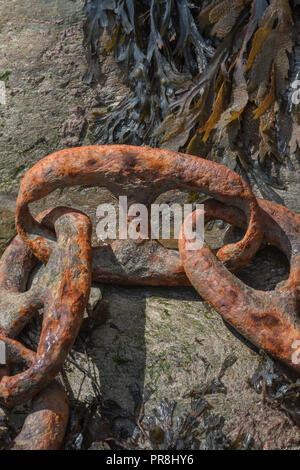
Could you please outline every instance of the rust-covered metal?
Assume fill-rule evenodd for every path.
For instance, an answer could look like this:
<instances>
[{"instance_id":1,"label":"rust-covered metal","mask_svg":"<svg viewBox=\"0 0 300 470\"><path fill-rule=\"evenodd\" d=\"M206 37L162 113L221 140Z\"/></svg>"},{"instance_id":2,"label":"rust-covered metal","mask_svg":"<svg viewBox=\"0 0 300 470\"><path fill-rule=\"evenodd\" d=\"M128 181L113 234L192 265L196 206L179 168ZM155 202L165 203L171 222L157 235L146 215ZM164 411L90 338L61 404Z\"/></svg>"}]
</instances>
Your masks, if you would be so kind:
<instances>
[{"instance_id":1,"label":"rust-covered metal","mask_svg":"<svg viewBox=\"0 0 300 470\"><path fill-rule=\"evenodd\" d=\"M26 173L21 183L16 210L16 223L18 235L4 253L0 263L0 338L9 343L10 355L16 354L25 364L25 371L9 377L5 368L0 371L0 399L10 406L34 399L34 412L27 418L23 430L14 443L16 448L25 448L31 445L26 426L39 436L37 448L58 448L61 443L68 414L66 398L60 385L54 381L78 333L89 294L91 280L128 285L193 285L204 298L232 325L255 344L296 369L300 368L292 362L292 343L300 338L300 333L297 309L299 305L300 255L300 217L283 207L255 197L247 184L238 174L224 166L196 157L166 150L121 145L84 147L62 150L44 158ZM205 202L205 220L216 218L245 229L242 241L224 246L214 254L205 243L202 249L189 251L185 235L179 242L179 252L165 249L157 240L117 240L107 246L91 248L91 225L87 216L71 208L57 208L46 211L35 219L30 212L29 205L57 189L77 185L106 187L116 196L127 196L129 205L142 202L150 210L151 205L161 193L178 188L202 192L215 198ZM287 254L291 264L290 278L274 292L260 292L246 286L232 274L247 264L261 246L263 240L277 246ZM42 308L44 317L42 331L37 352L30 351L20 345L15 339L29 319ZM38 284L26 290L28 277L38 260L46 264ZM34 428L39 415L41 424Z\"/></svg>"},{"instance_id":2,"label":"rust-covered metal","mask_svg":"<svg viewBox=\"0 0 300 470\"><path fill-rule=\"evenodd\" d=\"M10 450L60 450L64 437L69 415L69 406L67 396L63 386L58 380L52 380L43 390L33 397L30 414L26 417L21 430L10 446ZM36 353L26 348L19 342L5 336L0 335L0 340L6 344L7 356L7 367L17 364L23 364L29 367L33 365L36 361Z\"/></svg>"},{"instance_id":3,"label":"rust-covered metal","mask_svg":"<svg viewBox=\"0 0 300 470\"><path fill-rule=\"evenodd\" d=\"M0 263L0 291L1 295L0 306L0 314L1 334L8 337L14 337L19 333L29 319L39 308L43 308L43 325L39 343L34 362L25 371L13 376L4 376L0 382L0 396L6 405L11 406L26 402L39 392L51 381L55 378L75 340L81 324L85 307L89 296L91 280L91 224L87 216L79 212L65 208L56 208L44 214L42 219L44 223L53 228L57 236L57 242L41 278L39 286L34 286L26 292L22 292L30 269L35 264L30 252L22 240L17 236L4 254Z\"/></svg>"},{"instance_id":4,"label":"rust-covered metal","mask_svg":"<svg viewBox=\"0 0 300 470\"><path fill-rule=\"evenodd\" d=\"M55 380L47 385L42 391L35 395L32 401L32 411L26 418L22 428L20 432L14 441L11 450L59 450L63 443L69 416L69 407L67 395L62 384Z\"/></svg>"},{"instance_id":5,"label":"rust-covered metal","mask_svg":"<svg viewBox=\"0 0 300 470\"><path fill-rule=\"evenodd\" d=\"M264 236L271 243L280 244L280 248L287 252L282 239L288 240L288 246L299 239L297 224L291 225L291 219L299 217L287 209L257 200L244 180L233 171L221 165L200 158L163 149L116 145L112 146L92 146L64 150L50 155L39 162L26 174L22 181L17 203L16 224L20 235L37 258L44 262L48 260L55 243L54 235L30 215L29 204L45 196L56 189L81 184L95 185L108 188L115 196L126 195L130 203L144 203L148 208L162 192L176 188L186 188L203 192L214 197L219 202L207 202L206 207L206 218L213 217L230 219L229 214L234 214L236 224L238 213L246 230L244 238L240 242L223 247L216 253L222 272L223 280L230 276L230 281L242 285L229 271L236 271L248 263L261 245ZM195 285L183 255L184 249L180 242L182 265L175 251L168 251L156 242L141 240L137 242L119 240L107 247L93 249L92 275L94 280L133 284L172 285L188 285L184 272L186 271L188 280ZM262 311L273 310L282 302L289 306L296 315L296 300L289 297L287 303L267 293L256 299L257 305L271 303ZM218 287L218 281L214 280L214 274L207 276L206 269L200 269L199 279L205 278L211 292ZM283 353L283 360L288 361L287 354L273 348L261 339L255 343L263 347L278 357ZM227 312L230 305L225 302L235 292L225 289L220 295L220 303ZM292 265L291 277L297 285L299 278L293 271L295 256L289 252ZM123 269L129 259L134 259L136 268L129 270ZM199 293L207 300L213 299L214 293L209 297L203 289ZM197 265L198 256L191 251L190 256ZM264 321L273 323L271 312ZM280 237L275 230L276 226L280 227ZM250 338L251 334L245 330L244 334ZM199 259L203 258L202 249L199 253ZM220 311L215 300L213 305ZM207 248L211 256L215 259L213 253ZM262 320L257 319L256 326ZM299 333L295 326L295 335ZM269 222L265 223L268 214Z\"/></svg>"},{"instance_id":6,"label":"rust-covered metal","mask_svg":"<svg viewBox=\"0 0 300 470\"><path fill-rule=\"evenodd\" d=\"M248 185L237 173L222 165L193 156L162 149L156 149L123 145L113 145L109 146L92 146L66 149L47 156L32 167L25 175L21 183L16 210L16 224L19 234L36 257L46 263L55 244L54 234L43 225L33 218L29 210L29 204L44 197L56 189L78 185L84 185L106 187L116 196L127 195L129 205L133 203L143 203L149 208L160 194L172 189L184 188L205 193L228 205L232 205L241 209L246 215L248 224L245 236L239 243L224 246L217 255L229 268L236 269L246 265L253 257L260 246L263 236L262 222L256 199Z\"/></svg>"},{"instance_id":7,"label":"rust-covered metal","mask_svg":"<svg viewBox=\"0 0 300 470\"><path fill-rule=\"evenodd\" d=\"M288 280L282 283L274 291L258 291L246 285L230 272L226 268L216 257L208 245L204 244L200 250L188 250L189 239L185 235L184 226L190 216L194 221L197 216L197 210L185 220L179 244L180 255L189 280L203 298L211 304L222 316L229 323L244 336L257 346L265 350L274 357L284 362L289 366L300 372L300 365L297 361L293 361L293 354L300 338L299 306L300 302L300 216L284 207L269 201L257 199L264 222L264 234L266 242L276 246L285 253L290 263L290 274ZM234 207L229 207L215 200L210 200L205 205L205 214L207 222L210 218L221 219L237 227L246 228L247 224L244 214L238 209Z\"/></svg>"},{"instance_id":8,"label":"rust-covered metal","mask_svg":"<svg viewBox=\"0 0 300 470\"><path fill-rule=\"evenodd\" d=\"M13 442L12 450L55 450L61 448L69 415L69 407L66 393L63 387L55 378L75 340L78 333L89 294L91 281L91 224L87 216L69 208L56 208L44 212L37 218L57 233L57 242L38 285L26 290L29 275L38 261L20 237L16 236L3 255L0 264L0 340L6 344L7 365L2 367L0 378L0 395L2 402L9 406L24 403L32 398L32 412L27 416L21 431ZM43 325L38 348L36 353L23 346L13 338L17 336L32 316L43 307ZM23 366L24 371L15 375L9 375L10 366L16 363Z\"/></svg>"}]
</instances>

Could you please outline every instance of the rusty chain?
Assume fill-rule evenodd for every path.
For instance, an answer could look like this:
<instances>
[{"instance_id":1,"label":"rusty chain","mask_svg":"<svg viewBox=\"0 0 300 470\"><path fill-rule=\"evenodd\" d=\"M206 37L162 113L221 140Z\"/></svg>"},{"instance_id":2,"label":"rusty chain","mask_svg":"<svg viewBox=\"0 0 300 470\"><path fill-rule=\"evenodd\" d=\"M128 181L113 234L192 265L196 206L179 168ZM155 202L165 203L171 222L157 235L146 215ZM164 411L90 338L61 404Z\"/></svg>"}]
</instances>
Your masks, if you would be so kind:
<instances>
[{"instance_id":1,"label":"rusty chain","mask_svg":"<svg viewBox=\"0 0 300 470\"><path fill-rule=\"evenodd\" d=\"M22 359L28 367L25 371L14 376L4 375L0 382L0 399L9 406L25 402L32 398L37 405L43 400L45 413L37 426L29 416L14 444L17 448L60 448L68 417L68 407L64 393L55 379L78 334L89 294L91 281L132 285L193 285L202 297L206 300L235 328L253 343L298 371L300 366L292 363L292 343L300 338L298 314L300 291L300 216L279 205L256 198L247 184L237 173L222 165L196 157L162 149L116 145L83 147L63 150L45 157L26 173L22 181L17 201L16 220L18 235L6 250L0 262L0 338L7 343L14 361ZM129 204L144 203L148 209L160 194L172 189L183 188L204 193L214 198L205 202L205 220L221 219L228 223L245 229L244 238L237 243L224 246L215 255L206 244L198 251L189 252L184 229L188 219L184 222L178 251L166 249L154 240L117 240L108 246L91 248L91 223L85 214L70 208L56 208L42 213L36 220L30 213L29 204L42 198L56 189L75 185L84 185L106 187L116 196L127 195ZM276 246L286 254L290 262L290 278L274 291L267 292L257 291L245 285L233 274L251 261L264 240ZM14 339L33 315L42 307L44 316L42 332L36 353L27 350ZM56 435L49 433L49 439L41 437L39 444L24 440L24 430L38 426L40 437L45 435L45 429L57 418ZM26 291L27 278L38 259L46 265L40 284ZM128 259L134 259L135 263L128 269ZM196 211L188 217L198 217Z\"/></svg>"}]
</instances>

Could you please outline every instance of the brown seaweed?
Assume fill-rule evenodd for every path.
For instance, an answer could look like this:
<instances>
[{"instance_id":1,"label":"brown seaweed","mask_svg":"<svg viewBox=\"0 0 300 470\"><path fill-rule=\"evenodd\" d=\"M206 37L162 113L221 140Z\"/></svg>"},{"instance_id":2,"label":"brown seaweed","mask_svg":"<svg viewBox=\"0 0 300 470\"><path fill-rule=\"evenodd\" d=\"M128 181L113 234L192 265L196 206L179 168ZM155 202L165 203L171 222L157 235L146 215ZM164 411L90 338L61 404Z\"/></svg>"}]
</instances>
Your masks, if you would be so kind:
<instances>
[{"instance_id":1,"label":"brown seaweed","mask_svg":"<svg viewBox=\"0 0 300 470\"><path fill-rule=\"evenodd\" d=\"M86 0L85 41L89 66L84 80L88 83L99 80L101 75L101 64L99 65L98 48L101 33L106 27L112 36L107 52L113 51L124 72L124 81L132 91L114 109L92 118L90 125L90 138L93 143L123 143L141 145L160 146L208 158L226 165L247 175L249 183L258 187L263 197L281 203L280 197L275 190L283 189L280 180L270 176L270 164L280 164L299 150L300 142L299 112L291 100L293 89L290 84L299 77L299 53L300 41L298 24L300 15L299 2L292 0L215 0L211 1L165 0L145 0L137 2L133 0Z\"/></svg>"},{"instance_id":2,"label":"brown seaweed","mask_svg":"<svg viewBox=\"0 0 300 470\"><path fill-rule=\"evenodd\" d=\"M263 393L263 397L266 403L272 407L280 409L287 413L298 426L300 425L300 380L288 371L284 369L271 358L262 350L260 363L249 381L250 384L257 393Z\"/></svg>"},{"instance_id":3,"label":"brown seaweed","mask_svg":"<svg viewBox=\"0 0 300 470\"><path fill-rule=\"evenodd\" d=\"M213 41L204 40L195 21L200 10L198 5L190 3L186 0L167 1L145 0L137 2L133 0L95 0L86 2L85 11L87 19L85 25L85 41L89 66L84 79L88 83L99 80L101 75L97 52L101 32L106 26L110 30L112 38L107 50L113 50L117 61L123 66L125 83L133 90L111 113L96 117L92 127L92 140L96 143L128 143L138 145L149 143L152 147L159 141L153 132L167 115L170 103L175 99L176 92L203 70L214 53Z\"/></svg>"}]
</instances>

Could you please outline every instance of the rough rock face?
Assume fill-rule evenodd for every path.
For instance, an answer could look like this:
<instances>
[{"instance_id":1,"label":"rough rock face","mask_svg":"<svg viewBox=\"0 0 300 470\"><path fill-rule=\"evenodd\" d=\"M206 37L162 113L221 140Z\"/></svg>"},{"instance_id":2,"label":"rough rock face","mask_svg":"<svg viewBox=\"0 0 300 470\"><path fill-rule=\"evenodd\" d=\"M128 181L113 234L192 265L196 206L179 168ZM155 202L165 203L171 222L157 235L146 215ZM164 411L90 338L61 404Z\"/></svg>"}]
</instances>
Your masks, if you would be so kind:
<instances>
[{"instance_id":1,"label":"rough rock face","mask_svg":"<svg viewBox=\"0 0 300 470\"><path fill-rule=\"evenodd\" d=\"M0 256L2 255L5 249L11 240L16 234L15 221L15 216L14 212L8 210L2 209L0 209Z\"/></svg>"},{"instance_id":2,"label":"rough rock face","mask_svg":"<svg viewBox=\"0 0 300 470\"><path fill-rule=\"evenodd\" d=\"M16 0L10 2L0 1L0 39L1 43L0 66L0 74L6 71L12 71L6 83L6 107L0 104L0 191L16 194L21 177L37 160L48 154L65 147L81 145L87 135L88 115L100 108L104 110L109 106L120 101L126 91L119 81L120 74L110 58L105 61L104 72L106 77L103 82L93 89L82 82L82 77L86 68L85 55L83 45L83 22L82 9L84 4L83 0L59 0L50 2L43 0L33 2L26 0L20 3Z\"/></svg>"},{"instance_id":3,"label":"rough rock face","mask_svg":"<svg viewBox=\"0 0 300 470\"><path fill-rule=\"evenodd\" d=\"M252 433L257 442L265 449L300 448L300 431L283 412L269 408L259 395L250 388L248 381L258 364L258 355L226 326L218 314L191 289L151 288L121 288L117 286L106 286L90 301L90 309L96 306L100 313L105 311L103 322L94 320L94 326L83 347L80 341L75 346L73 353L77 366L72 362L67 363L64 378L72 403L79 407L95 394L95 380L105 400L113 400L131 415L134 410L134 402L129 388L136 383L142 391L147 384L152 384L155 391L146 405L146 414L164 399L175 399L178 403L178 413L184 412L190 403L185 394L217 375L224 359L233 352L238 360L225 374L223 381L227 389L227 394L212 394L207 399L216 411L226 418L226 430L233 439L239 431ZM14 202L21 177L40 158L64 147L88 143L88 122L90 113L103 110L121 100L127 90L120 82L120 72L111 58L103 55L103 82L93 89L82 83L82 77L86 67L83 45L82 14L83 0L72 0L8 2L0 0L0 74L8 69L12 72L6 82L7 106L0 105L0 249L4 248L14 234L13 217ZM287 275L286 259L279 252L268 248L255 259L239 276L255 288L270 289ZM53 194L33 206L34 213L51 206L68 205L81 209L90 215L95 226L96 207L99 203L113 201L111 195L103 189L87 188L71 189ZM299 211L298 160L279 170L288 190L279 194L291 209ZM91 426L92 440L97 441L113 432L131 429L125 418L115 423L117 431L98 423L96 417ZM173 193L164 197L166 202L185 202L187 193ZM214 245L221 243L224 232L215 228L209 235ZM82 371L88 368L92 371L92 380ZM31 342L36 340L36 334L27 332ZM15 423L18 428L20 415L15 415ZM206 370L206 360L212 365Z\"/></svg>"}]
</instances>

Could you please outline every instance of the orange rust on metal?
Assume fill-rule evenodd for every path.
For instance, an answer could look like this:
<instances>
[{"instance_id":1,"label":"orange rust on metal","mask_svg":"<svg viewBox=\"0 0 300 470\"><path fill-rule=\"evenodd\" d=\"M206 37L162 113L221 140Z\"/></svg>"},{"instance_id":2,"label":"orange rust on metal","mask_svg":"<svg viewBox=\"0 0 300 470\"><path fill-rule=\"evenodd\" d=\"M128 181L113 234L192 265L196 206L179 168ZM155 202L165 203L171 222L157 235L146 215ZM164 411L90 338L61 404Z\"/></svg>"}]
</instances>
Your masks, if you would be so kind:
<instances>
[{"instance_id":1,"label":"orange rust on metal","mask_svg":"<svg viewBox=\"0 0 300 470\"><path fill-rule=\"evenodd\" d=\"M4 376L0 382L0 398L9 406L24 403L43 389L58 373L77 336L82 320L85 307L89 296L91 280L91 224L87 216L70 208L57 208L44 213L42 220L53 228L57 236L57 242L44 271L39 286L34 286L26 292L22 292L28 275L29 269L34 263L32 256L20 237L16 237L4 254L0 263L0 284L1 298L0 302L1 310L0 315L1 333L8 337L14 337L19 333L28 320L39 308L43 308L43 325L35 360L28 369L14 376Z\"/></svg>"},{"instance_id":2,"label":"orange rust on metal","mask_svg":"<svg viewBox=\"0 0 300 470\"><path fill-rule=\"evenodd\" d=\"M238 207L246 214L248 225L244 239L237 243L225 246L218 252L218 256L227 267L236 269L248 263L253 257L260 246L263 236L262 222L256 199L246 182L235 172L222 165L193 156L162 149L156 149L123 145L114 145L110 146L92 146L66 149L47 156L32 167L25 175L21 183L16 210L16 224L18 232L36 257L46 263L52 251L55 238L53 232L46 228L32 217L28 205L33 202L42 198L56 189L84 184L108 188L115 196L127 195L129 204L142 203L149 207L161 193L171 189L184 188L203 192L214 197L225 204Z\"/></svg>"},{"instance_id":3,"label":"orange rust on metal","mask_svg":"<svg viewBox=\"0 0 300 470\"><path fill-rule=\"evenodd\" d=\"M300 293L300 216L284 207L269 201L257 199L264 221L264 235L267 242L277 247L285 253L290 263L290 274L288 280L281 284L273 291L259 291L245 285L230 272L226 268L215 256L209 247L204 243L203 248L199 250L188 250L188 240L185 236L184 227L190 217L194 220L197 216L197 210L185 220L182 230L182 236L179 241L179 249L182 261L188 277L191 283L203 298L211 304L222 316L229 323L244 336L257 346L265 350L274 357L300 372L300 364L293 361L293 353L295 349L295 341L300 341L300 326L299 317ZM231 224L245 229L247 225L244 214L235 207L229 207L215 200L210 200L205 205L205 212L206 220L212 218L221 219Z\"/></svg>"},{"instance_id":4,"label":"orange rust on metal","mask_svg":"<svg viewBox=\"0 0 300 470\"><path fill-rule=\"evenodd\" d=\"M9 449L12 450L60 450L64 437L69 415L69 406L66 393L62 385L56 379L49 384L40 392L34 396L31 405L32 410L25 420L21 430L14 440ZM36 353L26 348L16 340L0 335L0 341L6 342L7 348L7 360L9 365L17 363L25 363L28 367L36 362Z\"/></svg>"},{"instance_id":5,"label":"orange rust on metal","mask_svg":"<svg viewBox=\"0 0 300 470\"><path fill-rule=\"evenodd\" d=\"M32 404L32 411L26 418L21 431L15 439L13 444L10 450L59 450L62 445L69 417L69 406L67 396L63 387L58 381L54 380L49 384L40 392L34 396Z\"/></svg>"},{"instance_id":6,"label":"orange rust on metal","mask_svg":"<svg viewBox=\"0 0 300 470\"><path fill-rule=\"evenodd\" d=\"M0 398L10 405L34 399L48 410L43 416L44 427L40 434L47 434L61 412L63 424L67 415L62 392L52 381L59 371L77 335L88 298L91 278L96 281L132 285L166 285L175 286L192 284L205 299L231 324L254 343L298 370L299 366L291 363L291 343L300 337L297 309L299 303L300 255L299 238L300 217L283 207L255 197L243 179L233 171L221 165L196 157L166 150L120 145L83 147L64 150L45 157L26 173L21 183L16 210L16 224L19 234L5 252L0 263L0 336L10 342L11 355L15 350L29 367L22 373L14 376L0 376ZM205 219L217 218L246 229L245 236L240 242L224 246L214 255L206 245L200 250L188 252L184 236L179 242L180 253L164 248L156 240L118 240L105 247L91 247L90 238L91 227L89 219L83 214L70 208L58 208L47 211L34 220L29 210L29 204L47 195L56 189L83 184L108 188L116 196L127 195L129 204L142 203L149 207L160 194L170 189L183 188L205 193L216 198L205 203ZM291 268L289 280L273 293L256 291L245 286L230 271L236 271L248 263L260 247L264 237L266 241L279 247L289 257ZM37 353L30 352L11 339L18 335L26 323L40 308L44 308L44 322ZM40 284L26 291L28 275L38 260L47 263ZM52 444L41 437L40 448L55 448L62 439L60 430ZM15 448L23 448L26 438L21 432ZM34 426L34 418L28 417L29 426Z\"/></svg>"}]
</instances>

